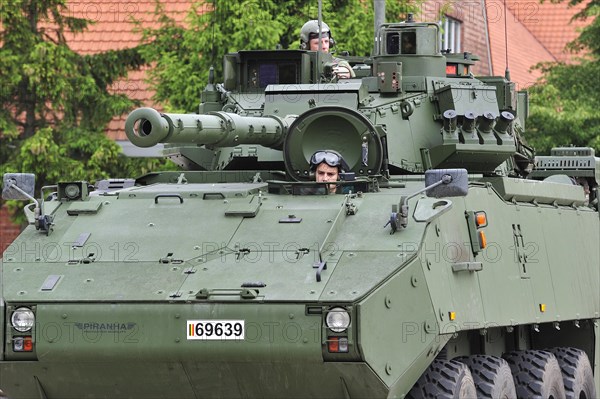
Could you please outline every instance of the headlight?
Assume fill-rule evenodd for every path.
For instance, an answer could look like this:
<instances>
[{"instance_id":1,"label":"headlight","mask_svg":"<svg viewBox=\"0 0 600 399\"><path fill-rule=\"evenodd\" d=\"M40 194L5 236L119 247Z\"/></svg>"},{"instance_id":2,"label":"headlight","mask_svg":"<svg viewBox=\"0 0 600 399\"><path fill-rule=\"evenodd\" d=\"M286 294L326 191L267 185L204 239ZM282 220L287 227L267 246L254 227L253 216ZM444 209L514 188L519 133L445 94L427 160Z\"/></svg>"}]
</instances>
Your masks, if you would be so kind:
<instances>
[{"instance_id":1,"label":"headlight","mask_svg":"<svg viewBox=\"0 0 600 399\"><path fill-rule=\"evenodd\" d=\"M65 195L70 199L76 199L80 196L81 192L80 188L78 184L69 184L65 186Z\"/></svg>"},{"instance_id":2,"label":"headlight","mask_svg":"<svg viewBox=\"0 0 600 399\"><path fill-rule=\"evenodd\" d=\"M350 323L350 316L347 311L343 308L339 307L334 308L330 309L326 317L326 324L329 329L334 332L341 332L345 331L348 327Z\"/></svg>"},{"instance_id":3,"label":"headlight","mask_svg":"<svg viewBox=\"0 0 600 399\"><path fill-rule=\"evenodd\" d=\"M32 329L35 322L35 317L33 311L30 309L25 307L21 307L16 309L13 313L11 317L11 324L17 331L22 332L26 332Z\"/></svg>"}]
</instances>

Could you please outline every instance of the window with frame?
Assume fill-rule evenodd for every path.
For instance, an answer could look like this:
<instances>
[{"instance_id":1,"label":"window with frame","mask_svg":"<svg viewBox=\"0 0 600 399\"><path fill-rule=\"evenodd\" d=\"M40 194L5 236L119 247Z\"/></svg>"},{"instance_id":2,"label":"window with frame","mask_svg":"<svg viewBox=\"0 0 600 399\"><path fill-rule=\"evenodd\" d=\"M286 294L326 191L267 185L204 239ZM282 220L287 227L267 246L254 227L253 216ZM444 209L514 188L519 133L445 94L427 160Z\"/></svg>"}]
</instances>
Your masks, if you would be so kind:
<instances>
[{"instance_id":1,"label":"window with frame","mask_svg":"<svg viewBox=\"0 0 600 399\"><path fill-rule=\"evenodd\" d=\"M449 53L456 53L461 52L461 34L462 22L456 19L446 16L444 16L441 23L442 31L442 50L445 51L450 50Z\"/></svg>"}]
</instances>

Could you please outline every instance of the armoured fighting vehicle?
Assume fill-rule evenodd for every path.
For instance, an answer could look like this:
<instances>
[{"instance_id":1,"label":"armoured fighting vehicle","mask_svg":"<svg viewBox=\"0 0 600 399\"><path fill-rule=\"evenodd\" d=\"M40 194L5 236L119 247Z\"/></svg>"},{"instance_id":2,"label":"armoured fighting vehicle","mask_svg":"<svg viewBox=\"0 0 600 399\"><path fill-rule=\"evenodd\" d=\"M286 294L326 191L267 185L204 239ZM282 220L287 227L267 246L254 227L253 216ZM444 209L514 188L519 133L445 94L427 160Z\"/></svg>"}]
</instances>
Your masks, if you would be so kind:
<instances>
[{"instance_id":1,"label":"armoured fighting vehicle","mask_svg":"<svg viewBox=\"0 0 600 399\"><path fill-rule=\"evenodd\" d=\"M504 77L474 77L471 72L476 56L441 52L438 24L407 22L380 26L375 56L354 62L355 79L337 79L332 55L302 50L242 51L225 56L223 84L208 83L197 114L164 114L145 107L132 112L126 122L127 137L141 148L164 142L164 153L183 168L179 171L148 174L139 178L96 182L64 181L33 195L33 175L9 174L4 177L4 198L40 198L24 208L30 224L2 256L0 386L12 398L152 397L171 398L279 398L494 397L593 398L599 390L600 278L598 190L600 160L587 148L557 148L550 156L536 157L523 140L528 98ZM348 165L337 184L337 194L327 194L323 183L315 183L309 159L321 149L340 153Z\"/></svg>"}]
</instances>

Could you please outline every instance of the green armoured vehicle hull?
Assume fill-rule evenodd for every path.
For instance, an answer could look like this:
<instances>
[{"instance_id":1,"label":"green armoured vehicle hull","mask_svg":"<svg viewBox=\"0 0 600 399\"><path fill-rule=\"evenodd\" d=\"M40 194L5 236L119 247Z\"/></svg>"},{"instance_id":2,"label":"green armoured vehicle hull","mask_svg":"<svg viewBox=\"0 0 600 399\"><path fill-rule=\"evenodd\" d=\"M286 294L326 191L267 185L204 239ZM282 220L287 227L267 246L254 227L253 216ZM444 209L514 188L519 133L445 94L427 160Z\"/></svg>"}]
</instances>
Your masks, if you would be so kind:
<instances>
[{"instance_id":1,"label":"green armoured vehicle hull","mask_svg":"<svg viewBox=\"0 0 600 399\"><path fill-rule=\"evenodd\" d=\"M589 397L599 390L600 338L600 220L597 203L598 160L589 149L565 149L534 161L520 137L525 117L525 97L503 78L475 79L467 73L472 61L467 57L442 56L435 44L436 24L385 24L379 33L382 46L367 75L343 82L331 77L330 58L305 51L241 52L226 56L224 86L208 86L198 115L161 114L149 109L136 110L128 119L127 134L136 145L167 142L166 154L190 170L147 175L134 181L100 182L93 191L85 182L59 182L53 199L25 209L31 224L3 254L0 310L4 342L0 349L0 387L12 398L150 397L205 398L261 397L324 398L462 397L481 396ZM326 148L340 151L352 169L336 195L319 195L319 184L312 183L308 160L314 151ZM471 173L465 193L433 193L426 169L463 167ZM287 62L297 69L296 80L252 75ZM406 31L422 45L415 54L403 54L393 46ZM5 176L5 191L9 194L22 175ZM457 65L454 76L446 76L446 65ZM570 178L586 180L587 188L571 183ZM494 379L482 381L484 368ZM574 377L564 366L573 363ZM416 195L427 184L428 194Z\"/></svg>"}]
</instances>

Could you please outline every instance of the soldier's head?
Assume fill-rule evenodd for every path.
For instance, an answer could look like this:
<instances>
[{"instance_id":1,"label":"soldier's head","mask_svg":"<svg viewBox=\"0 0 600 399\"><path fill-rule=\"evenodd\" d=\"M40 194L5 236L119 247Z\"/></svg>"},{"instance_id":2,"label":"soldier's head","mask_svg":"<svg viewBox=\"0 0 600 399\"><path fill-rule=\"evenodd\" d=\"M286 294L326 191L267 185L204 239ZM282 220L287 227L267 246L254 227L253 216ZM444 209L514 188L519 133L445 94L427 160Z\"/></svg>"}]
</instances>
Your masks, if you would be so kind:
<instances>
[{"instance_id":1,"label":"soldier's head","mask_svg":"<svg viewBox=\"0 0 600 399\"><path fill-rule=\"evenodd\" d=\"M319 46L319 25L318 20L310 20L303 25L300 34L301 48L305 50L317 51ZM334 45L334 41L331 36L331 32L328 25L324 22L321 22L321 50L324 52L329 52L330 47Z\"/></svg>"},{"instance_id":2,"label":"soldier's head","mask_svg":"<svg viewBox=\"0 0 600 399\"><path fill-rule=\"evenodd\" d=\"M339 180L339 174L349 170L348 166L342 157L338 152L331 150L320 150L313 154L310 160L310 166L312 171L314 171L316 182L334 182ZM329 185L329 193L335 193L336 189L336 185Z\"/></svg>"}]
</instances>

